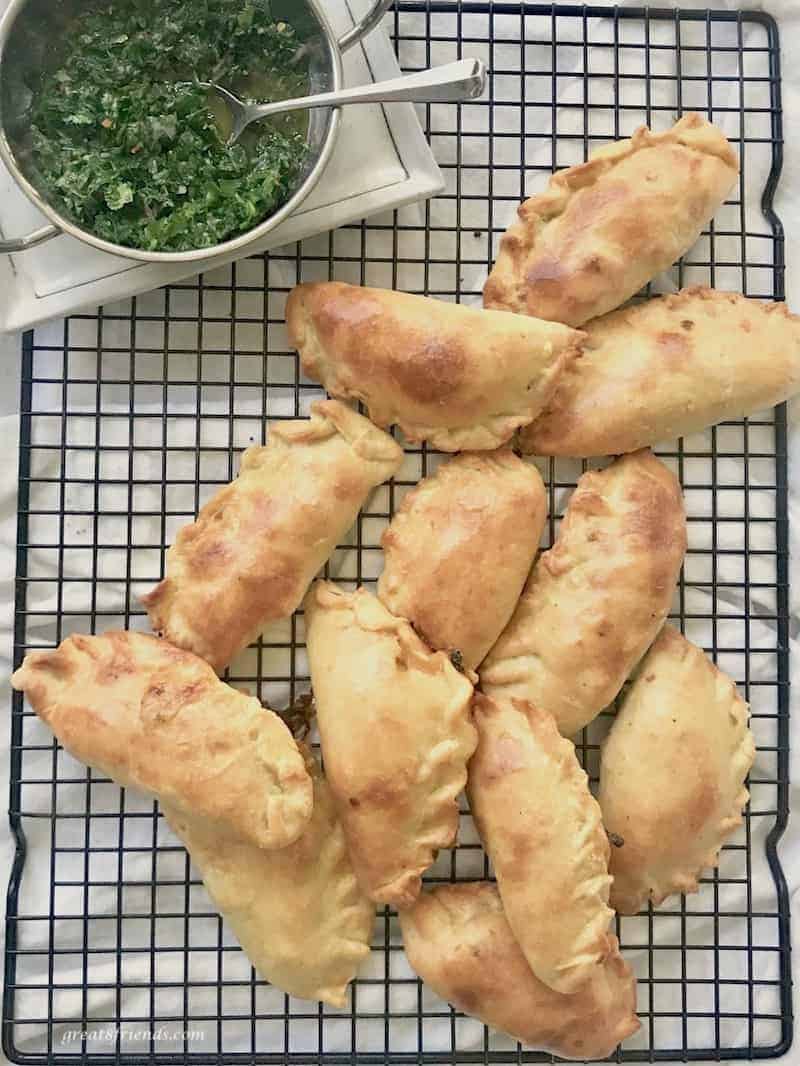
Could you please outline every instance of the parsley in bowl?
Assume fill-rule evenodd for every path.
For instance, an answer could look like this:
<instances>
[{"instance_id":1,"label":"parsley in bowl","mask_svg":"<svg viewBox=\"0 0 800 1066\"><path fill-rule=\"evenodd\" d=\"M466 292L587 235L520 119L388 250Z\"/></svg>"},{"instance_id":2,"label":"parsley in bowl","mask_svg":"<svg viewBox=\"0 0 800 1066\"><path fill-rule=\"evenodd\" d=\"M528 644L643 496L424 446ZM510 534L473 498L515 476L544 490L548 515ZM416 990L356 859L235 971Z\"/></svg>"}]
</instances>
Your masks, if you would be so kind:
<instances>
[{"instance_id":1,"label":"parsley in bowl","mask_svg":"<svg viewBox=\"0 0 800 1066\"><path fill-rule=\"evenodd\" d=\"M215 81L252 100L276 100L308 94L308 70L298 39L289 23L271 18L268 0L111 0L93 8L71 25L57 47L56 57L33 91L27 165L35 182L65 216L104 241L147 251L182 252L216 245L254 228L291 196L306 159L306 111L255 124L235 146L225 146L224 113L214 113L215 100L196 81Z\"/></svg>"}]
</instances>

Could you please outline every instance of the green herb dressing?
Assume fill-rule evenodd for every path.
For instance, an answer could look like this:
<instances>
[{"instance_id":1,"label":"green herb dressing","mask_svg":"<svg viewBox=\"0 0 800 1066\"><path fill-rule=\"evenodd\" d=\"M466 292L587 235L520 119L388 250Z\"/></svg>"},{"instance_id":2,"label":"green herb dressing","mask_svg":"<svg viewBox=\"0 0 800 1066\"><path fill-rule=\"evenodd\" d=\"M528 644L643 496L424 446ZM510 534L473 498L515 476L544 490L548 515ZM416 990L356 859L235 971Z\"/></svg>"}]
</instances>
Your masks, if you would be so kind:
<instances>
[{"instance_id":1,"label":"green herb dressing","mask_svg":"<svg viewBox=\"0 0 800 1066\"><path fill-rule=\"evenodd\" d=\"M308 94L307 62L294 60L301 45L289 23L272 19L267 0L113 0L93 9L74 23L59 43L49 70L32 89L29 165L39 184L61 212L94 234L113 243L153 251L181 251L209 247L253 228L287 199L305 162L307 111L255 124L233 148L225 145L227 110L195 82L216 81L247 99L268 101Z\"/></svg>"}]
</instances>

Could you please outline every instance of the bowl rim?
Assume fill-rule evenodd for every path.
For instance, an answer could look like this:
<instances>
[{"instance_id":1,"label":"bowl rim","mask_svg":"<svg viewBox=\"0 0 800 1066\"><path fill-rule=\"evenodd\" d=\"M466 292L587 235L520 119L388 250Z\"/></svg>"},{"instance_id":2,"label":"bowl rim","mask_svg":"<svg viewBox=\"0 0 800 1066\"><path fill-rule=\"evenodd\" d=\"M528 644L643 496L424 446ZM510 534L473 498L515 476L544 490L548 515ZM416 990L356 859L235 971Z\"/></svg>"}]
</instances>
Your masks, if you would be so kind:
<instances>
[{"instance_id":1,"label":"bowl rim","mask_svg":"<svg viewBox=\"0 0 800 1066\"><path fill-rule=\"evenodd\" d=\"M187 251L169 252L150 251L117 244L98 237L61 214L43 197L22 171L17 162L6 131L0 94L0 157L18 186L32 203L62 232L102 251L119 257L153 263L183 263L203 260L218 256L235 253L261 239L298 209L318 183L333 153L341 127L341 108L331 108L327 133L316 163L289 199L274 212L251 229L225 242ZM333 77L333 89L338 91L343 85L343 62L337 36L318 0L304 0L313 10L324 33L330 58ZM0 69L11 31L19 15L30 0L12 0L0 19Z\"/></svg>"}]
</instances>

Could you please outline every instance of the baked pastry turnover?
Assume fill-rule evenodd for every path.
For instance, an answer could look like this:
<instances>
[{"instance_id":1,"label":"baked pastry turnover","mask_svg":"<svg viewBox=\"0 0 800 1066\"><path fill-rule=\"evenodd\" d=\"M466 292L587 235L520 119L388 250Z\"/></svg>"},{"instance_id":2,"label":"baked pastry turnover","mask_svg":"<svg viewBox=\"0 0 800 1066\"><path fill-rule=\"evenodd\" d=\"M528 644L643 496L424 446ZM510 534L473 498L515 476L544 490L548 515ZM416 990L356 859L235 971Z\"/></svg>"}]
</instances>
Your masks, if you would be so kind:
<instances>
[{"instance_id":1,"label":"baked pastry turnover","mask_svg":"<svg viewBox=\"0 0 800 1066\"><path fill-rule=\"evenodd\" d=\"M497 890L491 883L444 884L422 895L413 908L400 914L405 949L412 968L437 995L460 1010L528 1045L569 1060L602 1060L640 1027L636 1012L636 979L619 953L616 938L610 937L610 952L603 964L594 967L592 978L574 995L563 995L547 987L533 975L506 920Z\"/></svg>"},{"instance_id":2,"label":"baked pastry turnover","mask_svg":"<svg viewBox=\"0 0 800 1066\"><path fill-rule=\"evenodd\" d=\"M458 653L465 669L476 669L509 621L535 558L546 515L546 494L539 472L507 449L492 453L465 453L443 463L433 476L426 478L407 494L382 538L386 566L378 584L378 597L395 614L408 620L432 648Z\"/></svg>"},{"instance_id":3,"label":"baked pastry turnover","mask_svg":"<svg viewBox=\"0 0 800 1066\"><path fill-rule=\"evenodd\" d=\"M620 310L587 324L588 341L582 358L566 368L545 411L519 434L522 451L545 455L584 457L623 453L691 434L721 421L738 419L781 402L800 390L800 318L789 313L785 304L763 302L732 293L696 287Z\"/></svg>"},{"instance_id":4,"label":"baked pastry turnover","mask_svg":"<svg viewBox=\"0 0 800 1066\"><path fill-rule=\"evenodd\" d=\"M299 839L287 848L269 853L214 831L208 824L188 819L165 805L164 812L169 824L182 840L200 872L212 900L229 924L258 973L290 996L323 1001L337 1007L345 1006L347 986L368 954L374 919L374 906L358 888L329 789L314 758L304 749L314 786L314 808L312 818Z\"/></svg>"},{"instance_id":5,"label":"baked pastry turnover","mask_svg":"<svg viewBox=\"0 0 800 1066\"><path fill-rule=\"evenodd\" d=\"M205 823L217 834L258 848L281 849L298 839L312 813L312 783L294 739L282 720L258 701L222 683L207 663L154 637L134 632L109 632L99 636L72 635L53 651L30 652L12 678L12 686L25 692L33 709L74 757L106 774L120 785L142 789L194 821Z\"/></svg>"},{"instance_id":6,"label":"baked pastry turnover","mask_svg":"<svg viewBox=\"0 0 800 1066\"><path fill-rule=\"evenodd\" d=\"M479 744L468 768L468 798L476 825L495 872L506 918L535 977L559 993L576 993L612 950L608 930L613 914L608 905L610 880L608 872L609 846L597 802L590 793L587 776L578 761L573 744L559 735L553 716L528 703L512 699L498 702L476 693L473 706Z\"/></svg>"},{"instance_id":7,"label":"baked pastry turnover","mask_svg":"<svg viewBox=\"0 0 800 1066\"><path fill-rule=\"evenodd\" d=\"M555 545L539 558L511 621L480 668L482 691L496 699L519 698L553 715L563 736L573 736L611 703L666 619L686 549L686 521L681 489L674 474L647 450L621 458L604 470L584 473L568 505Z\"/></svg>"},{"instance_id":8,"label":"baked pastry turnover","mask_svg":"<svg viewBox=\"0 0 800 1066\"><path fill-rule=\"evenodd\" d=\"M411 905L420 891L420 876L434 860L437 849L454 845L458 827L457 797L466 782L466 764L475 747L476 735L470 718L471 682L454 668L445 652L430 652L406 621L396 618L364 588L350 594L329 583L316 582L305 601L307 646L326 772L345 831L355 872L364 891L376 902L402 907Z\"/></svg>"},{"instance_id":9,"label":"baked pastry turnover","mask_svg":"<svg viewBox=\"0 0 800 1066\"><path fill-rule=\"evenodd\" d=\"M370 491L397 472L404 456L397 443L356 412L336 400L313 403L311 419L271 423L267 446L250 448L244 453L238 478L220 491L203 507L195 523L181 529L167 554L166 578L143 599L154 630L174 644L203 657L219 672L270 623L290 616L300 604L309 585L354 522Z\"/></svg>"},{"instance_id":10,"label":"baked pastry turnover","mask_svg":"<svg viewBox=\"0 0 800 1066\"><path fill-rule=\"evenodd\" d=\"M701 871L717 865L722 844L742 823L742 811L749 799L745 781L755 757L754 739L748 727L748 708L731 681L701 651L670 626L665 626L640 668L602 748L599 797L607 830L618 839L611 856L612 904L621 914L635 914L649 901L656 905L672 894L696 892Z\"/></svg>"},{"instance_id":11,"label":"baked pastry turnover","mask_svg":"<svg viewBox=\"0 0 800 1066\"><path fill-rule=\"evenodd\" d=\"M360 400L368 407L371 419L384 428L396 423L411 442L425 440L441 451L492 450L508 441L518 427L528 424L543 409L563 368L580 353L582 335L565 327L498 313L486 314L477 309L415 295L330 282L297 286L290 297L285 311L291 344L298 349L305 373L335 396Z\"/></svg>"},{"instance_id":12,"label":"baked pastry turnover","mask_svg":"<svg viewBox=\"0 0 800 1066\"><path fill-rule=\"evenodd\" d=\"M528 200L519 208L519 218L502 238L497 260L483 292L486 308L507 310L578 326L619 307L659 273L667 269L691 247L738 180L738 157L720 130L696 113L683 116L673 128L657 134L642 126L631 139L620 141L594 152L587 162L554 174L546 190Z\"/></svg>"}]
</instances>

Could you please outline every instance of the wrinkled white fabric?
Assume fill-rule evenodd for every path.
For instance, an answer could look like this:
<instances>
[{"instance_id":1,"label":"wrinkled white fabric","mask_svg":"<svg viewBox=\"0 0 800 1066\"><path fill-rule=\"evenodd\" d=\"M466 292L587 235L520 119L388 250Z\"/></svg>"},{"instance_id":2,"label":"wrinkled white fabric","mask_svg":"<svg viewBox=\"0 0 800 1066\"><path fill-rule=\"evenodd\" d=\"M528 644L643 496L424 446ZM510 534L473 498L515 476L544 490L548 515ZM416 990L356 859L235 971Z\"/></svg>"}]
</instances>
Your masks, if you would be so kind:
<instances>
[{"instance_id":1,"label":"wrinkled white fabric","mask_svg":"<svg viewBox=\"0 0 800 1066\"><path fill-rule=\"evenodd\" d=\"M784 125L787 138L784 172L775 206L787 230L787 296L791 306L800 311L800 143L794 134L800 119L800 6L796 0L774 0L763 5L754 2L748 7L764 7L779 19L783 49L783 87ZM4 445L0 473L0 675L8 676L11 653L18 425L18 340L0 340L0 439ZM800 554L800 404L791 406L790 475L790 516L795 562ZM753 819L753 907L774 910L774 890L762 856L763 838L770 819ZM780 852L792 896L795 926L800 922L800 819L785 833ZM45 864L40 876L26 878L26 911L47 913L48 870ZM416 1050L417 1021L392 1023L392 1046L395 1051ZM657 1046L682 1046L681 1021L673 1017L657 1020ZM450 1049L450 1021L444 1018L437 1026L428 1020L425 1030L426 1048ZM483 1047L483 1027L467 1022L459 1024L459 1046L473 1051ZM378 1017L385 1006L381 985L359 989L359 1010L374 1010ZM42 855L49 850L47 825L32 825L28 862L37 871L37 839ZM800 806L800 741L794 732L791 803L795 814ZM658 952L658 977L680 977L680 952ZM747 1024L730 1018L723 1023L722 1039L733 1045L747 1043ZM359 1041L365 1051L382 1048L383 1022L377 1017L373 1033L361 1022ZM294 1022L292 1039L296 1050L316 1048L316 1021L311 1021L307 1032ZM753 648L775 643L771 621L751 623L750 637ZM744 888L726 885L720 892L719 906L733 910L742 907ZM728 986L719 1005L736 1013L747 1007L740 988ZM727 920L722 935L727 943L743 943L746 932L744 919ZM758 191L764 175L753 168L748 174L751 189L747 205L758 224ZM686 607L701 612L711 610L708 592L689 586ZM670 1003L666 997L668 986L659 986L656 1011L683 1010L679 984ZM349 1050L349 1022L325 1039L326 1050ZM623 927L624 942L647 939L647 921L631 919ZM795 565L792 576L792 632L795 636L800 602L800 575ZM657 921L656 939L674 943L680 919ZM708 988L698 985L693 988L690 1009L708 1010L713 1004ZM705 886L700 896L689 901L690 910L712 909L714 902L713 886ZM13 849L3 823L0 879L4 882ZM398 1009L416 1010L416 991L412 989L404 1000L400 985L391 1003ZM687 919L690 935L702 938L703 929L713 929L713 919ZM771 493L751 493L753 514L771 506ZM8 731L0 731L1 776L8 772ZM694 515L708 513L709 501L692 492L689 506ZM774 765L761 755L755 764L754 777L773 775ZM374 954L367 968L368 976L383 976L383 954ZM705 1021L691 1031L690 1042L701 1041L701 1026L705 1024L707 1041L714 1042L713 1024ZM265 1028L262 1046L269 1046L274 1038L282 1049L282 1024L276 1023L271 1035ZM800 683L800 646L792 639L792 675ZM769 1011L771 1002L769 989L756 989L755 1001L760 1010ZM755 920L753 938L775 936L772 925ZM740 678L744 676L743 663L734 657L721 665ZM401 954L393 953L391 967L396 976L408 975ZM756 681L767 666L752 656L750 677ZM646 951L633 959L641 976L647 973ZM646 1031L629 1043L631 1047L647 1046L650 1034ZM720 623L720 644L738 639ZM702 546L700 526L690 530L690 544ZM725 83L715 86L715 105L724 103ZM718 0L717 6L735 10L743 6L730 0ZM97 889L92 898L93 909L103 905L102 892ZM239 1006L247 1012L250 993L243 990ZM143 856L138 869L146 877L150 856ZM797 1049L783 1059L787 1064L800 1061ZM726 561L720 558L718 578L725 581ZM249 1049L249 1024L239 1049ZM139 999L138 1008L148 1011L145 992ZM705 8L707 4L685 0L684 6ZM642 1006L647 1008L647 988L641 985ZM432 1008L437 1001L426 992L425 1005ZM740 469L729 471L732 482L741 478ZM709 976L704 961L695 976ZM760 597L756 589L752 606L757 613ZM771 788L757 801L765 807L765 795L775 796ZM236 1043L226 1038L226 1050L236 1050ZM560 88L568 100L569 78ZM280 1011L283 997L269 1000ZM680 915L678 903L664 909ZM762 743L769 743L768 734L758 733ZM475 280L468 273L465 283L470 288ZM142 900L143 912L148 913L149 899ZM449 860L442 862L442 873L449 871ZM108 964L108 978L113 980L113 965ZM722 977L746 976L723 971ZM703 633L699 627L695 638L703 642ZM198 1045L194 1050L212 1050L206 1045ZM736 592L729 593L735 610ZM472 872L481 877L482 864ZM238 966L236 973L245 977L245 970ZM104 1003L113 1005L113 992ZM502 113L498 112L495 122L502 123ZM719 475L727 476L722 463Z\"/></svg>"}]
</instances>

